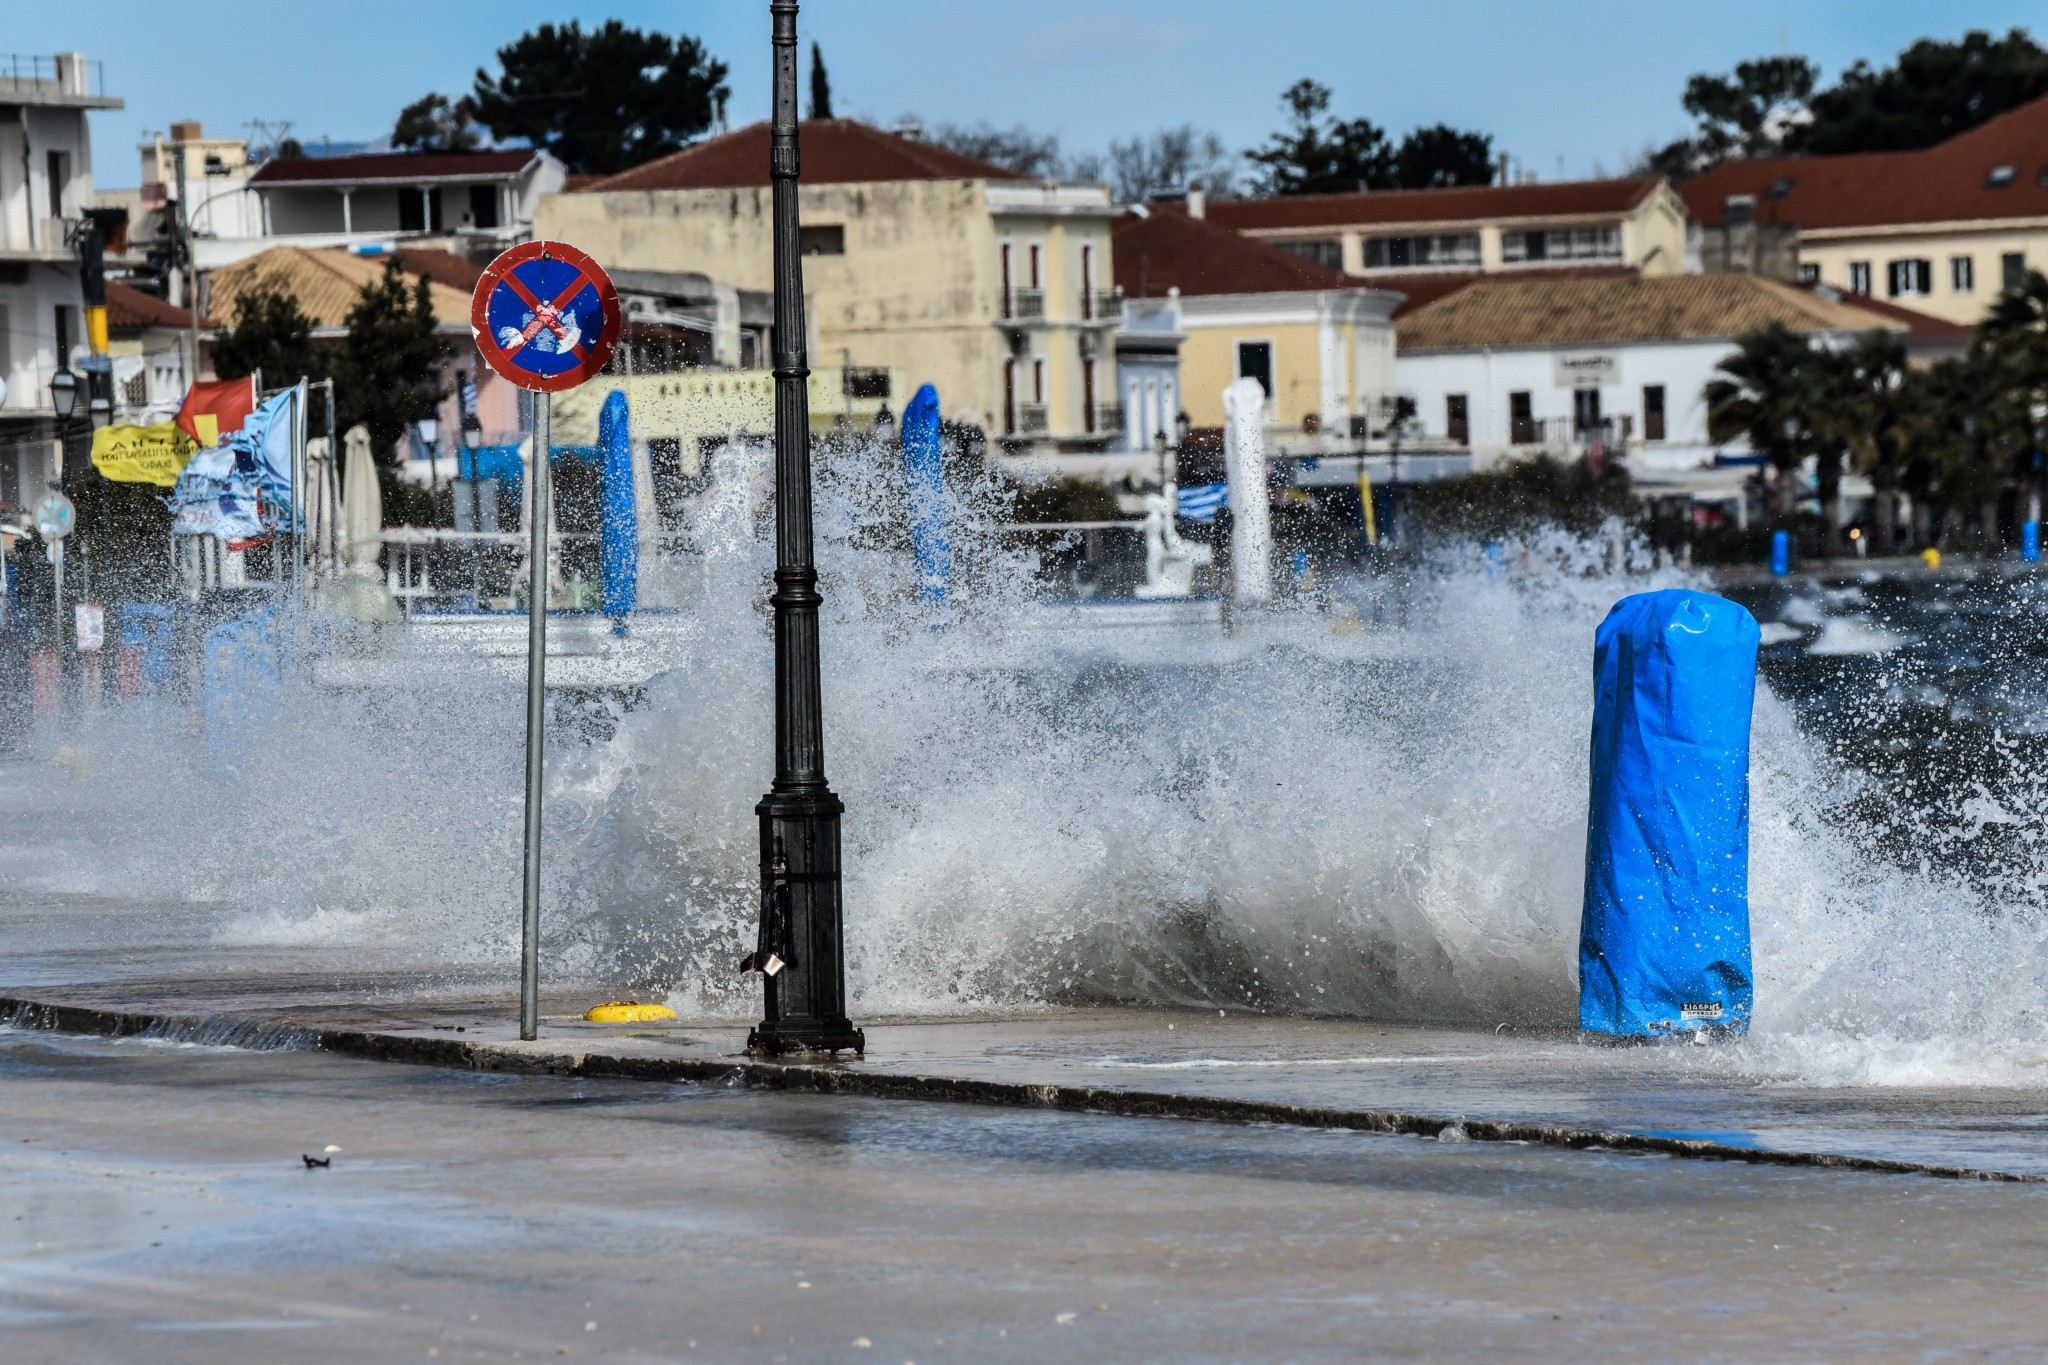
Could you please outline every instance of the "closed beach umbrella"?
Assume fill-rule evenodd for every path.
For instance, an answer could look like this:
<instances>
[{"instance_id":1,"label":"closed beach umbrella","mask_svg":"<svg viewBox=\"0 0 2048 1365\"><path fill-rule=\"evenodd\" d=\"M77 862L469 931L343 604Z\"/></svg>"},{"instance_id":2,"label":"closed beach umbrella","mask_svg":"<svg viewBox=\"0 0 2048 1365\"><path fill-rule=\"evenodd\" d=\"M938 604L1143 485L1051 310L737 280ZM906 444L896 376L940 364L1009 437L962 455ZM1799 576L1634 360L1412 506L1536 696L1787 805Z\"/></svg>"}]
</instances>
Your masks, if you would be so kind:
<instances>
[{"instance_id":1,"label":"closed beach umbrella","mask_svg":"<svg viewBox=\"0 0 2048 1365\"><path fill-rule=\"evenodd\" d=\"M377 575L381 545L379 538L382 528L382 501L367 429L359 423L346 433L343 497L341 511L342 551L347 567L354 572Z\"/></svg>"}]
</instances>

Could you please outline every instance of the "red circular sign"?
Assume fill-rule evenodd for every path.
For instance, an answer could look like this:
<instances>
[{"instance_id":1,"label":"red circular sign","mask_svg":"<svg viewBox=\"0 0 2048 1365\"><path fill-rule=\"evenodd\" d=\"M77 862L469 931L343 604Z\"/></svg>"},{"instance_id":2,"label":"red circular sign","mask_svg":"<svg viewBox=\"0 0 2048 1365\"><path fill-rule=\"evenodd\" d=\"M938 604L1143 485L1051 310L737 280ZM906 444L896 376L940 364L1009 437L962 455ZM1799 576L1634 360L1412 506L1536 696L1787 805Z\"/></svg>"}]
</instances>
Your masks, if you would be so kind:
<instances>
[{"instance_id":1,"label":"red circular sign","mask_svg":"<svg viewBox=\"0 0 2048 1365\"><path fill-rule=\"evenodd\" d=\"M603 369L621 333L622 317L615 290L605 271L584 252L563 242L536 241L513 246L494 260L479 278L473 295L472 329L478 351L497 373L521 388L551 392L576 387Z\"/></svg>"}]
</instances>

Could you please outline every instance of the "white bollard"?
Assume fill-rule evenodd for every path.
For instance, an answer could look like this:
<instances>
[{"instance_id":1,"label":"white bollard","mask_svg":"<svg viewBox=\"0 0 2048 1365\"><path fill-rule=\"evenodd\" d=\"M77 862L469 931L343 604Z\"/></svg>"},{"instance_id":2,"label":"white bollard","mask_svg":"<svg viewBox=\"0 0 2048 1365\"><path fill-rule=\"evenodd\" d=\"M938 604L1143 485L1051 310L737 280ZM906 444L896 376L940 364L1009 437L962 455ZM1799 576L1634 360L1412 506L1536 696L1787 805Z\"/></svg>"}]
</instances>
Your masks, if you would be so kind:
<instances>
[{"instance_id":1,"label":"white bollard","mask_svg":"<svg viewBox=\"0 0 2048 1365\"><path fill-rule=\"evenodd\" d=\"M1232 514L1231 575L1235 602L1254 605L1270 601L1272 538L1267 492L1262 430L1266 395L1257 379L1241 378L1224 390L1223 401L1226 420L1224 434L1228 505Z\"/></svg>"}]
</instances>

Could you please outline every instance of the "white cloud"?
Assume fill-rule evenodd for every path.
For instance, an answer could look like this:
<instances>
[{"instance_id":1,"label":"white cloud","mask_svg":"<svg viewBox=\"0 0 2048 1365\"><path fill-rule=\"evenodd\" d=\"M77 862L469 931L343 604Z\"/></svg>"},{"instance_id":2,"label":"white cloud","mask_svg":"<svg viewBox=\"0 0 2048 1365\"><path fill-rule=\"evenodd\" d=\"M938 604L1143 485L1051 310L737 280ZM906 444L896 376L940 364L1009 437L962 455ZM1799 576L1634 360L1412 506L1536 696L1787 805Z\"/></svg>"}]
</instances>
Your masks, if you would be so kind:
<instances>
[{"instance_id":1,"label":"white cloud","mask_svg":"<svg viewBox=\"0 0 2048 1365\"><path fill-rule=\"evenodd\" d=\"M1019 65L1041 67L1122 64L1138 57L1154 56L1194 40L1199 30L1192 26L1169 20L1145 21L1121 16L1099 15L1055 21L1041 26L1014 44L1006 55Z\"/></svg>"}]
</instances>

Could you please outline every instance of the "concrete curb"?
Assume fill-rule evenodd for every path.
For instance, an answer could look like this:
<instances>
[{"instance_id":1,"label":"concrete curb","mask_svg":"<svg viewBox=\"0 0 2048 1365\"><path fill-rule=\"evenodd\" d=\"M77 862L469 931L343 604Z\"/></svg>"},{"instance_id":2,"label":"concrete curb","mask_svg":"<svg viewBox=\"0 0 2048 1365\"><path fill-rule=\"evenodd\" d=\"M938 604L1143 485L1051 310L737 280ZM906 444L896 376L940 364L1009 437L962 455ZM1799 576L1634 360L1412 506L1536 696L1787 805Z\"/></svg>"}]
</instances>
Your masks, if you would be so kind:
<instances>
[{"instance_id":1,"label":"concrete curb","mask_svg":"<svg viewBox=\"0 0 2048 1365\"><path fill-rule=\"evenodd\" d=\"M630 1057L593 1052L550 1052L507 1044L300 1025L232 1014L145 1013L0 996L0 1027L109 1037L134 1037L265 1050L318 1050L361 1059L482 1072L522 1073L660 1082L685 1082L884 1099L977 1104L1125 1117L1151 1117L1357 1131L1435 1138L1455 1123L1474 1141L1520 1143L1578 1150L1603 1150L1684 1158L2012 1183L2048 1183L2048 1176L1835 1154L1747 1148L1713 1141L1552 1125L1451 1118L1378 1110L1351 1110L1171 1093L870 1072L853 1068L858 1064Z\"/></svg>"}]
</instances>

